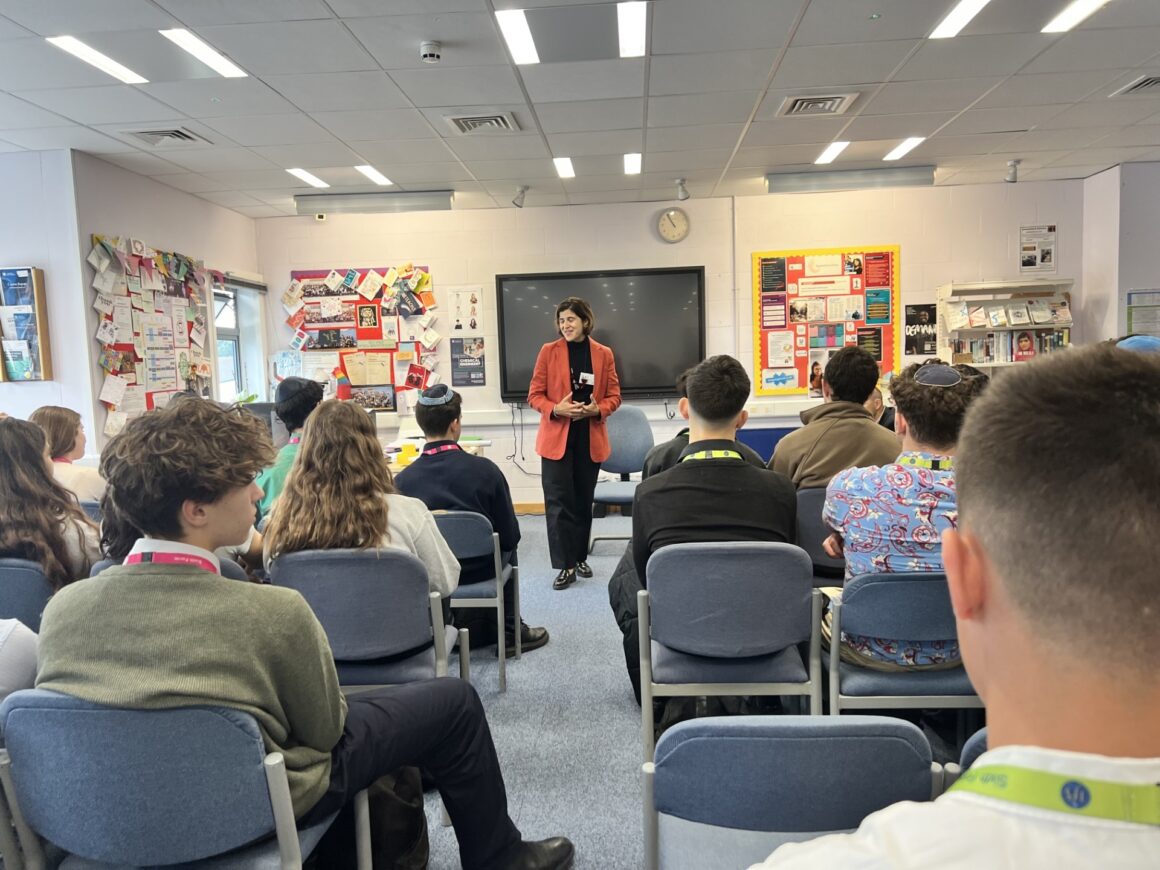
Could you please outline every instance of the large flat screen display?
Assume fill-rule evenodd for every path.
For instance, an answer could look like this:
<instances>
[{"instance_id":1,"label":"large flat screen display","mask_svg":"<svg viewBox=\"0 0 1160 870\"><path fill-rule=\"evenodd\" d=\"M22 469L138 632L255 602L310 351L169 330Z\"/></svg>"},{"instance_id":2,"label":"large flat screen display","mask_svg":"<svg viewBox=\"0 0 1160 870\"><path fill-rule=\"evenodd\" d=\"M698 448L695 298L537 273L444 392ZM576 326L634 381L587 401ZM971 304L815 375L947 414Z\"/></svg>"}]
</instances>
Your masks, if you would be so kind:
<instances>
[{"instance_id":1,"label":"large flat screen display","mask_svg":"<svg viewBox=\"0 0 1160 870\"><path fill-rule=\"evenodd\" d=\"M525 402L536 359L543 344L558 339L554 316L557 302L574 295L590 302L597 322L592 338L612 348L624 397L674 397L676 376L704 358L704 267L507 275L496 277L502 400L510 402Z\"/></svg>"}]
</instances>

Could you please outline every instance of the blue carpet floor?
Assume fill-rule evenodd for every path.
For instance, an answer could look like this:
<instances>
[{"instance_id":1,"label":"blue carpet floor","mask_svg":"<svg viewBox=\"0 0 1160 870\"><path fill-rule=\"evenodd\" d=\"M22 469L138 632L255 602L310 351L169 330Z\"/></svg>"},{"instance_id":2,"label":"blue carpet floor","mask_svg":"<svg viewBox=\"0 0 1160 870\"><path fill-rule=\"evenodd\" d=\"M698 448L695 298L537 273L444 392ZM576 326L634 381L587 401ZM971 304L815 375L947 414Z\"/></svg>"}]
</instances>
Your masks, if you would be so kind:
<instances>
[{"instance_id":1,"label":"blue carpet floor","mask_svg":"<svg viewBox=\"0 0 1160 870\"><path fill-rule=\"evenodd\" d=\"M550 588L556 572L550 568L543 516L521 516L521 606L526 623L548 627L551 637L549 645L508 663L508 692L498 693L494 647L471 653L471 678L485 706L507 786L509 813L527 840L562 835L570 837L577 848L576 868L638 868L643 864L640 717L625 671L620 635L608 603L607 582L625 548L626 541L599 541L590 561L595 576L559 593ZM441 827L437 801L429 794L427 804L431 849L431 870L452 870L460 865L453 829ZM630 520L619 516L595 520L598 532L630 534Z\"/></svg>"}]
</instances>

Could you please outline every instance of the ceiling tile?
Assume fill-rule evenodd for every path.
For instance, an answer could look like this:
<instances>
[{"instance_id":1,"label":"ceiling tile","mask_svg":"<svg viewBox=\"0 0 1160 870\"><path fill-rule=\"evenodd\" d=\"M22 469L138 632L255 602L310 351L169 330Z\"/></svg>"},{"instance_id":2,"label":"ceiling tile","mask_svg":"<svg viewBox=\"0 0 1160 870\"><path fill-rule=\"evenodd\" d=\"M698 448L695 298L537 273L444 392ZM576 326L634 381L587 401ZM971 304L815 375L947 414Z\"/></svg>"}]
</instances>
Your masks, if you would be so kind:
<instances>
[{"instance_id":1,"label":"ceiling tile","mask_svg":"<svg viewBox=\"0 0 1160 870\"><path fill-rule=\"evenodd\" d=\"M871 51L857 45L841 45L794 47L788 50L770 86L778 89L809 88L823 86L885 81L908 54L919 43L910 39L876 43Z\"/></svg>"},{"instance_id":2,"label":"ceiling tile","mask_svg":"<svg viewBox=\"0 0 1160 870\"><path fill-rule=\"evenodd\" d=\"M41 38L16 39L5 42L0 53L0 82L5 90L14 91L47 88L65 88L107 85L117 81L105 73L53 46Z\"/></svg>"},{"instance_id":3,"label":"ceiling tile","mask_svg":"<svg viewBox=\"0 0 1160 870\"><path fill-rule=\"evenodd\" d=\"M953 39L927 40L894 78L900 81L936 78L940 79L1003 75L1014 73L1051 42L1051 36L1037 34L1005 34L970 36L960 36Z\"/></svg>"},{"instance_id":4,"label":"ceiling tile","mask_svg":"<svg viewBox=\"0 0 1160 870\"><path fill-rule=\"evenodd\" d=\"M758 90L764 87L777 53L775 50L754 50L750 51L726 51L651 57L649 71L649 95L671 95L728 91Z\"/></svg>"},{"instance_id":5,"label":"ceiling tile","mask_svg":"<svg viewBox=\"0 0 1160 870\"><path fill-rule=\"evenodd\" d=\"M842 138L852 141L893 139L900 140L911 137L928 137L953 117L953 112L941 113L916 113L910 114L865 116L853 118L841 133Z\"/></svg>"},{"instance_id":6,"label":"ceiling tile","mask_svg":"<svg viewBox=\"0 0 1160 870\"><path fill-rule=\"evenodd\" d=\"M1036 129L1012 138L1004 150L1033 150L1037 151L1050 150L1073 149L1086 147L1108 131L1094 127L1086 128L1052 129Z\"/></svg>"},{"instance_id":7,"label":"ceiling tile","mask_svg":"<svg viewBox=\"0 0 1160 870\"><path fill-rule=\"evenodd\" d=\"M157 4L191 27L199 26L316 19L328 19L333 16L323 0L156 0Z\"/></svg>"},{"instance_id":8,"label":"ceiling tile","mask_svg":"<svg viewBox=\"0 0 1160 870\"><path fill-rule=\"evenodd\" d=\"M420 58L419 48L422 41L437 41L443 44L439 68L484 66L506 64L507 58L494 19L484 11L472 13L458 13L407 15L394 14L381 17L361 18L350 23L350 30L384 69L431 69Z\"/></svg>"},{"instance_id":9,"label":"ceiling tile","mask_svg":"<svg viewBox=\"0 0 1160 870\"><path fill-rule=\"evenodd\" d=\"M369 140L382 140L386 138L423 138L431 135L431 129L423 115L414 109L398 109L392 110L317 112L311 114L312 118L340 139L350 142Z\"/></svg>"},{"instance_id":10,"label":"ceiling tile","mask_svg":"<svg viewBox=\"0 0 1160 870\"><path fill-rule=\"evenodd\" d=\"M947 136L941 133L925 141L912 152L926 160L979 155L1002 149L1019 137L1008 133L1000 133L954 136Z\"/></svg>"},{"instance_id":11,"label":"ceiling tile","mask_svg":"<svg viewBox=\"0 0 1160 870\"><path fill-rule=\"evenodd\" d=\"M0 93L0 130L19 128L58 126L71 126L72 122L67 119L10 95Z\"/></svg>"},{"instance_id":12,"label":"ceiling tile","mask_svg":"<svg viewBox=\"0 0 1160 870\"><path fill-rule=\"evenodd\" d=\"M1112 71L1105 70L1033 75L1021 74L1008 78L979 102L978 108L1022 106L1031 106L1050 103L1067 103L1080 100L1089 94L1106 86L1116 77Z\"/></svg>"},{"instance_id":13,"label":"ceiling tile","mask_svg":"<svg viewBox=\"0 0 1160 870\"><path fill-rule=\"evenodd\" d=\"M108 56L119 60L149 82L166 82L196 79L220 79L219 75L206 65L168 40L160 37L155 30L131 29L84 34L84 40L94 48ZM106 83L113 84L113 77L106 77Z\"/></svg>"},{"instance_id":14,"label":"ceiling tile","mask_svg":"<svg viewBox=\"0 0 1160 870\"><path fill-rule=\"evenodd\" d=\"M274 114L249 117L227 117L208 120L207 125L229 137L239 144L245 146L302 144L307 143L334 142L334 137L318 123L305 114Z\"/></svg>"},{"instance_id":15,"label":"ceiling tile","mask_svg":"<svg viewBox=\"0 0 1160 870\"><path fill-rule=\"evenodd\" d=\"M38 0L31 2L24 0L0 0L0 13L16 23L45 37L67 34L82 34L101 31L125 29L126 22L136 29L161 29L181 26L179 22L147 0Z\"/></svg>"},{"instance_id":16,"label":"ceiling tile","mask_svg":"<svg viewBox=\"0 0 1160 870\"><path fill-rule=\"evenodd\" d=\"M229 185L205 177L194 173L181 173L177 174L153 176L153 180L160 182L177 189L192 193L198 193L206 191L228 189Z\"/></svg>"},{"instance_id":17,"label":"ceiling tile","mask_svg":"<svg viewBox=\"0 0 1160 870\"><path fill-rule=\"evenodd\" d=\"M356 71L377 69L378 65L357 40L337 21L298 21L199 27L197 34L253 74Z\"/></svg>"},{"instance_id":18,"label":"ceiling tile","mask_svg":"<svg viewBox=\"0 0 1160 870\"><path fill-rule=\"evenodd\" d=\"M0 18L0 41L5 41L14 39L27 38L35 36L32 32L24 28L5 18Z\"/></svg>"},{"instance_id":19,"label":"ceiling tile","mask_svg":"<svg viewBox=\"0 0 1160 870\"><path fill-rule=\"evenodd\" d=\"M812 164L824 146L819 144L808 144L804 145L795 145L748 147L739 148L731 164L731 168L758 168L767 166L784 165Z\"/></svg>"},{"instance_id":20,"label":"ceiling tile","mask_svg":"<svg viewBox=\"0 0 1160 870\"><path fill-rule=\"evenodd\" d=\"M175 82L150 83L139 87L151 96L189 116L202 119L220 117L283 113L293 111L295 107L260 80L248 77L232 79L217 78Z\"/></svg>"},{"instance_id":21,"label":"ceiling tile","mask_svg":"<svg viewBox=\"0 0 1160 870\"><path fill-rule=\"evenodd\" d=\"M545 158L550 157L547 146L540 134L515 135L493 134L480 134L444 140L458 158L465 161L482 160Z\"/></svg>"},{"instance_id":22,"label":"ceiling tile","mask_svg":"<svg viewBox=\"0 0 1160 870\"><path fill-rule=\"evenodd\" d=\"M1080 29L1066 34L1051 47L1033 60L1023 71L1027 73L1041 73L1083 70L1117 69L1142 63L1157 52L1160 45L1160 26L1124 29L1088 30Z\"/></svg>"},{"instance_id":23,"label":"ceiling tile","mask_svg":"<svg viewBox=\"0 0 1160 870\"><path fill-rule=\"evenodd\" d=\"M797 3L770 3L766 0L715 0L711 4L698 0L665 0L652 5L652 33L651 50L653 55L708 51L728 51L779 47L784 44L798 11Z\"/></svg>"},{"instance_id":24,"label":"ceiling tile","mask_svg":"<svg viewBox=\"0 0 1160 870\"><path fill-rule=\"evenodd\" d=\"M755 91L721 92L713 94L693 94L649 97L648 106L648 123L650 127L685 126L691 124L717 124L740 123L747 121L759 97Z\"/></svg>"},{"instance_id":25,"label":"ceiling tile","mask_svg":"<svg viewBox=\"0 0 1160 870\"><path fill-rule=\"evenodd\" d=\"M962 36L995 34L1000 33L1039 33L1044 25L1056 15L1067 0L1018 0L1018 2L1001 2L989 3L973 18L961 32Z\"/></svg>"},{"instance_id":26,"label":"ceiling tile","mask_svg":"<svg viewBox=\"0 0 1160 870\"><path fill-rule=\"evenodd\" d=\"M402 108L410 106L409 101L384 72L380 71L321 73L265 76L264 81L293 104L306 112Z\"/></svg>"},{"instance_id":27,"label":"ceiling tile","mask_svg":"<svg viewBox=\"0 0 1160 870\"><path fill-rule=\"evenodd\" d=\"M751 125L743 144L749 146L803 144L810 143L827 143L833 140L844 127L849 119L844 117L835 118L789 118L763 122L756 122Z\"/></svg>"},{"instance_id":28,"label":"ceiling tile","mask_svg":"<svg viewBox=\"0 0 1160 870\"><path fill-rule=\"evenodd\" d=\"M1033 181L1043 181L1077 179L1082 179L1090 177L1108 169L1117 164L1107 162L1103 163L1095 163L1079 166L1054 166L1032 171L1023 176L1020 180Z\"/></svg>"},{"instance_id":29,"label":"ceiling tile","mask_svg":"<svg viewBox=\"0 0 1160 870\"><path fill-rule=\"evenodd\" d=\"M1101 163L1112 164L1126 162L1139 159L1149 154L1155 149L1148 147L1136 147L1134 148L1088 148L1076 151L1053 162L1050 167L1096 164Z\"/></svg>"},{"instance_id":30,"label":"ceiling tile","mask_svg":"<svg viewBox=\"0 0 1160 870\"><path fill-rule=\"evenodd\" d=\"M261 205L260 201L242 191L205 192L199 194L200 198L225 207L250 206L257 206Z\"/></svg>"},{"instance_id":31,"label":"ceiling tile","mask_svg":"<svg viewBox=\"0 0 1160 870\"><path fill-rule=\"evenodd\" d=\"M485 0L391 0L389 6L381 0L328 0L328 4L336 14L344 18L356 18L394 14L400 15L417 13L474 12L486 8ZM535 2L519 2L520 8L542 5ZM504 8L500 3L496 3L496 8ZM592 0L583 0L583 2L592 2Z\"/></svg>"},{"instance_id":32,"label":"ceiling tile","mask_svg":"<svg viewBox=\"0 0 1160 870\"><path fill-rule=\"evenodd\" d=\"M487 66L485 67L457 68L430 67L422 70L399 70L391 72L391 77L417 107L453 106L484 106L496 103L517 103L523 101L523 94L510 66Z\"/></svg>"},{"instance_id":33,"label":"ceiling tile","mask_svg":"<svg viewBox=\"0 0 1160 870\"><path fill-rule=\"evenodd\" d=\"M627 176L622 173L616 175L596 176L579 176L575 178L563 180L563 187L567 193L582 192L632 190L639 190L641 186L638 176Z\"/></svg>"},{"instance_id":34,"label":"ceiling tile","mask_svg":"<svg viewBox=\"0 0 1160 870\"><path fill-rule=\"evenodd\" d=\"M518 176L503 180L489 181L484 184L485 191L493 196L510 198L514 196L517 188L522 185L527 184L527 204L532 203L533 192L539 197L563 195L563 185L559 179L538 179L529 181Z\"/></svg>"},{"instance_id":35,"label":"ceiling tile","mask_svg":"<svg viewBox=\"0 0 1160 870\"><path fill-rule=\"evenodd\" d=\"M84 127L59 127L38 128L4 131L1 138L16 145L32 150L53 150L70 148L96 154L122 153L135 151L135 147Z\"/></svg>"},{"instance_id":36,"label":"ceiling tile","mask_svg":"<svg viewBox=\"0 0 1160 870\"><path fill-rule=\"evenodd\" d=\"M598 204L639 201L641 195L636 189L630 190L595 192L577 192L567 194L568 203L574 205Z\"/></svg>"},{"instance_id":37,"label":"ceiling tile","mask_svg":"<svg viewBox=\"0 0 1160 870\"><path fill-rule=\"evenodd\" d=\"M593 129L622 129L637 128L642 124L644 115L644 103L642 98L628 99L540 103L536 107L536 114L545 133L581 132Z\"/></svg>"},{"instance_id":38,"label":"ceiling tile","mask_svg":"<svg viewBox=\"0 0 1160 870\"><path fill-rule=\"evenodd\" d=\"M674 178L688 171L703 169L723 169L731 156L731 149L711 149L709 150L645 153L643 160L643 168L645 172L674 172Z\"/></svg>"},{"instance_id":39,"label":"ceiling tile","mask_svg":"<svg viewBox=\"0 0 1160 870\"><path fill-rule=\"evenodd\" d=\"M552 134L548 137L553 156L577 156L640 153L643 147L642 134L639 130L606 131Z\"/></svg>"},{"instance_id":40,"label":"ceiling tile","mask_svg":"<svg viewBox=\"0 0 1160 870\"><path fill-rule=\"evenodd\" d=\"M28 150L12 143L0 141L0 153L14 153Z\"/></svg>"},{"instance_id":41,"label":"ceiling tile","mask_svg":"<svg viewBox=\"0 0 1160 870\"><path fill-rule=\"evenodd\" d=\"M262 156L246 148L232 147L220 147L211 149L170 150L166 152L166 160L191 171L204 173L239 170L260 169L272 171L273 165Z\"/></svg>"},{"instance_id":42,"label":"ceiling tile","mask_svg":"<svg viewBox=\"0 0 1160 870\"><path fill-rule=\"evenodd\" d=\"M1160 26L1160 6L1150 0L1121 0L1121 2L1110 3L1099 10L1083 24L1084 28L1113 28Z\"/></svg>"},{"instance_id":43,"label":"ceiling tile","mask_svg":"<svg viewBox=\"0 0 1160 870\"><path fill-rule=\"evenodd\" d=\"M716 125L706 124L699 126L649 128L647 138L647 148L649 152L694 150L698 149L733 148L740 139L744 124L732 124Z\"/></svg>"},{"instance_id":44,"label":"ceiling tile","mask_svg":"<svg viewBox=\"0 0 1160 870\"><path fill-rule=\"evenodd\" d=\"M1160 147L1160 126L1154 125L1138 125L1117 130L1099 139L1093 144L1099 147L1134 147L1151 146Z\"/></svg>"},{"instance_id":45,"label":"ceiling tile","mask_svg":"<svg viewBox=\"0 0 1160 870\"><path fill-rule=\"evenodd\" d=\"M128 152L120 154L104 154L101 159L116 166L146 176L168 175L181 172L183 168L160 157L142 152Z\"/></svg>"},{"instance_id":46,"label":"ceiling tile","mask_svg":"<svg viewBox=\"0 0 1160 870\"><path fill-rule=\"evenodd\" d=\"M521 73L529 95L534 102L541 103L643 97L645 59L618 59L612 60L548 64L521 67Z\"/></svg>"},{"instance_id":47,"label":"ceiling tile","mask_svg":"<svg viewBox=\"0 0 1160 870\"><path fill-rule=\"evenodd\" d=\"M945 6L925 0L812 0L794 36L793 45L798 46L849 43L859 43L926 38L946 12Z\"/></svg>"},{"instance_id":48,"label":"ceiling tile","mask_svg":"<svg viewBox=\"0 0 1160 870\"><path fill-rule=\"evenodd\" d=\"M153 99L133 86L125 85L108 86L16 92L16 96L83 124L110 123L147 121L170 117L174 114L172 108Z\"/></svg>"},{"instance_id":49,"label":"ceiling tile","mask_svg":"<svg viewBox=\"0 0 1160 870\"><path fill-rule=\"evenodd\" d=\"M375 166L405 163L426 163L444 161L453 159L454 155L446 146L443 140L436 137L428 137L417 139L399 139L379 141L357 141L358 152Z\"/></svg>"},{"instance_id":50,"label":"ceiling tile","mask_svg":"<svg viewBox=\"0 0 1160 870\"><path fill-rule=\"evenodd\" d=\"M1059 113L1065 107L1056 105L1002 108L972 109L962 114L948 125L942 132L951 136L1009 132L1024 132Z\"/></svg>"},{"instance_id":51,"label":"ceiling tile","mask_svg":"<svg viewBox=\"0 0 1160 870\"><path fill-rule=\"evenodd\" d=\"M232 209L246 216L257 219L259 218L280 217L286 216L286 212L272 206L266 205L260 205L256 206L237 206Z\"/></svg>"},{"instance_id":52,"label":"ceiling tile","mask_svg":"<svg viewBox=\"0 0 1160 870\"><path fill-rule=\"evenodd\" d=\"M274 145L254 147L253 151L273 163L284 168L308 168L346 164L351 165L361 165L365 161L360 155L341 143L337 142L323 142L319 143Z\"/></svg>"},{"instance_id":53,"label":"ceiling tile","mask_svg":"<svg viewBox=\"0 0 1160 870\"><path fill-rule=\"evenodd\" d=\"M223 183L222 189L236 190L283 189L298 192L314 190L280 169L250 169L248 170L224 170L203 172L203 175L210 180ZM313 168L314 173L325 180L331 181L327 171L322 168Z\"/></svg>"},{"instance_id":54,"label":"ceiling tile","mask_svg":"<svg viewBox=\"0 0 1160 870\"><path fill-rule=\"evenodd\" d=\"M517 160L473 161L470 165L471 172L482 181L520 179L522 184L532 179L558 179L551 159L539 159L537 160ZM487 185L491 190L491 184Z\"/></svg>"},{"instance_id":55,"label":"ceiling tile","mask_svg":"<svg viewBox=\"0 0 1160 870\"><path fill-rule=\"evenodd\" d=\"M1160 99L1152 98L1145 100L1126 99L1108 100L1101 102L1083 102L1059 112L1038 127L1046 129L1095 126L1106 127L1126 126L1147 118L1160 109Z\"/></svg>"},{"instance_id":56,"label":"ceiling tile","mask_svg":"<svg viewBox=\"0 0 1160 870\"><path fill-rule=\"evenodd\" d=\"M390 168L388 176L398 183L411 185L422 184L437 185L441 183L473 180L469 171L461 164L457 162L441 162L437 163L398 165Z\"/></svg>"},{"instance_id":57,"label":"ceiling tile","mask_svg":"<svg viewBox=\"0 0 1160 870\"><path fill-rule=\"evenodd\" d=\"M945 111L961 111L1003 80L999 78L981 78L941 79L918 81L892 82L884 84L865 107L859 108L860 114L869 115Z\"/></svg>"}]
</instances>

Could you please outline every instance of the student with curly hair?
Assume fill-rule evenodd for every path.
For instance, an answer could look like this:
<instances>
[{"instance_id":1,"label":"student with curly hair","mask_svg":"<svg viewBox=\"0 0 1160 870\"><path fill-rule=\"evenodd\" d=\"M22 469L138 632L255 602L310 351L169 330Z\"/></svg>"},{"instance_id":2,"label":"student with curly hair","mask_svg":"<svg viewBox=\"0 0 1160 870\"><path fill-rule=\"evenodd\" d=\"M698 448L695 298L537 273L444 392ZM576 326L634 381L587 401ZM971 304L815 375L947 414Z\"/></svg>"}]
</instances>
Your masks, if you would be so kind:
<instances>
[{"instance_id":1,"label":"student with curly hair","mask_svg":"<svg viewBox=\"0 0 1160 870\"><path fill-rule=\"evenodd\" d=\"M29 421L41 427L45 431L53 464L53 476L66 488L74 492L80 501L99 501L105 492L105 483L97 469L73 463L85 455L86 437L80 415L71 409L58 406L44 406L34 411L29 417Z\"/></svg>"},{"instance_id":2,"label":"student with curly hair","mask_svg":"<svg viewBox=\"0 0 1160 870\"><path fill-rule=\"evenodd\" d=\"M460 564L437 529L432 515L423 502L397 493L370 415L356 404L330 399L319 404L305 423L298 454L265 530L264 543L267 566L281 554L304 550L391 547L410 552L426 565L431 589L446 598L458 587Z\"/></svg>"},{"instance_id":3,"label":"student with curly hair","mask_svg":"<svg viewBox=\"0 0 1160 870\"><path fill-rule=\"evenodd\" d=\"M24 559L38 563L54 589L59 589L75 580L87 577L92 563L100 557L97 528L80 508L76 496L53 477L53 465L44 431L36 424L10 417L0 418L0 557Z\"/></svg>"}]
</instances>

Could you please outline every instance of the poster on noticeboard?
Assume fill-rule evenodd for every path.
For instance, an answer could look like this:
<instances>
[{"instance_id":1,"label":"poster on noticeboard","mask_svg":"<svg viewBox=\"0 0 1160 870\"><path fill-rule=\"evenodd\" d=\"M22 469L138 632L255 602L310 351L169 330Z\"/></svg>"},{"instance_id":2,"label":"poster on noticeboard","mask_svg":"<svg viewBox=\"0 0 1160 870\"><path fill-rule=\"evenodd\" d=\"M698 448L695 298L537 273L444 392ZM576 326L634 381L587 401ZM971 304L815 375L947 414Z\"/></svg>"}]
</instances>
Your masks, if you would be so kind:
<instances>
[{"instance_id":1,"label":"poster on noticeboard","mask_svg":"<svg viewBox=\"0 0 1160 870\"><path fill-rule=\"evenodd\" d=\"M757 252L752 255L753 287L754 388L757 396L796 395L821 396L821 374L829 357L845 346L861 346L875 356L882 373L898 370L902 353L899 247L895 245L866 246Z\"/></svg>"}]
</instances>

